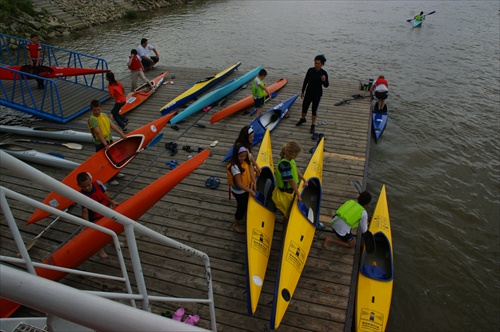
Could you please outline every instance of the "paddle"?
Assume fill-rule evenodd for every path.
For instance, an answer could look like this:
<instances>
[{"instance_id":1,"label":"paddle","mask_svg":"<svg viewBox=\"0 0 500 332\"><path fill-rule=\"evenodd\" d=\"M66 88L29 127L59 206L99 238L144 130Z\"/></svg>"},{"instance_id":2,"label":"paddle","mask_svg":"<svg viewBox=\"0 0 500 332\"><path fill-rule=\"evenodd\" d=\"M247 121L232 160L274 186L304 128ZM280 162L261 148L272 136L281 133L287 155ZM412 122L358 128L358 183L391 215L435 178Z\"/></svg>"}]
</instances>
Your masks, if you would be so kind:
<instances>
[{"instance_id":1,"label":"paddle","mask_svg":"<svg viewBox=\"0 0 500 332\"><path fill-rule=\"evenodd\" d=\"M56 218L44 229L34 238L28 243L26 245L26 250L29 251L41 236L50 228L60 219L60 216L59 216ZM68 208L63 211L66 212L67 212L69 208Z\"/></svg>"},{"instance_id":2,"label":"paddle","mask_svg":"<svg viewBox=\"0 0 500 332\"><path fill-rule=\"evenodd\" d=\"M373 234L368 230L366 232L362 234L362 238L365 244L366 251L369 255L370 254L374 252L376 248L375 241ZM356 180L352 180L352 182L359 193L363 192L361 184Z\"/></svg>"},{"instance_id":3,"label":"paddle","mask_svg":"<svg viewBox=\"0 0 500 332\"><path fill-rule=\"evenodd\" d=\"M425 17L426 16L431 15L435 13L437 11L433 11L423 16L424 19ZM412 19L408 19L407 22L411 22L415 19L414 18Z\"/></svg>"},{"instance_id":4,"label":"paddle","mask_svg":"<svg viewBox=\"0 0 500 332\"><path fill-rule=\"evenodd\" d=\"M271 98L276 98L278 96L278 92L275 92L271 93ZM251 116L254 114L256 114L254 113L258 110L255 108L253 108L255 109L250 112L248 112L248 115ZM266 100L266 102L270 99L269 96ZM244 114L246 114L245 112Z\"/></svg>"},{"instance_id":5,"label":"paddle","mask_svg":"<svg viewBox=\"0 0 500 332\"><path fill-rule=\"evenodd\" d=\"M186 85L186 88L189 88L195 85L196 84L205 82L214 78L216 76L214 75L212 76L210 76L198 81L190 83Z\"/></svg>"},{"instance_id":6,"label":"paddle","mask_svg":"<svg viewBox=\"0 0 500 332\"><path fill-rule=\"evenodd\" d=\"M356 94L352 96L354 98L348 99L342 99L338 102L333 105L335 106L339 106L345 103L350 104L350 101L355 100L356 100L360 99L365 98L370 96L364 96L360 94Z\"/></svg>"},{"instance_id":7,"label":"paddle","mask_svg":"<svg viewBox=\"0 0 500 332\"><path fill-rule=\"evenodd\" d=\"M163 133L161 133L159 134L149 142L149 144L144 148L149 148L157 144L162 138L163 137Z\"/></svg>"},{"instance_id":8,"label":"paddle","mask_svg":"<svg viewBox=\"0 0 500 332\"><path fill-rule=\"evenodd\" d=\"M19 142L26 142L37 143L55 145L60 146L64 146L70 149L80 150L82 149L82 145L81 144L73 143L63 143L57 142L43 141L31 139L17 139L14 141Z\"/></svg>"}]
</instances>

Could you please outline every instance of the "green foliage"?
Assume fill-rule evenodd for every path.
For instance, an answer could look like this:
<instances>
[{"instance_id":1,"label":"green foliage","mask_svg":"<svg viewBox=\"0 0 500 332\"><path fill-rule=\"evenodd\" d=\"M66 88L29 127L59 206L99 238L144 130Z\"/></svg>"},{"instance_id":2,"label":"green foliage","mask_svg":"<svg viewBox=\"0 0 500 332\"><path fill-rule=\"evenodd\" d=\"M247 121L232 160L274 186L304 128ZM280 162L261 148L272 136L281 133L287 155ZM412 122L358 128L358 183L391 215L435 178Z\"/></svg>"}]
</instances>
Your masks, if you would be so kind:
<instances>
[{"instance_id":1,"label":"green foliage","mask_svg":"<svg viewBox=\"0 0 500 332\"><path fill-rule=\"evenodd\" d=\"M122 17L126 19L131 19L129 20L136 19L138 18L138 15L136 11L132 10L128 10L128 11L124 13Z\"/></svg>"},{"instance_id":2,"label":"green foliage","mask_svg":"<svg viewBox=\"0 0 500 332\"><path fill-rule=\"evenodd\" d=\"M5 16L16 14L17 10L18 11L24 12L30 15L34 15L35 13L32 2L29 0L0 0L0 16L3 17L7 17Z\"/></svg>"}]
</instances>

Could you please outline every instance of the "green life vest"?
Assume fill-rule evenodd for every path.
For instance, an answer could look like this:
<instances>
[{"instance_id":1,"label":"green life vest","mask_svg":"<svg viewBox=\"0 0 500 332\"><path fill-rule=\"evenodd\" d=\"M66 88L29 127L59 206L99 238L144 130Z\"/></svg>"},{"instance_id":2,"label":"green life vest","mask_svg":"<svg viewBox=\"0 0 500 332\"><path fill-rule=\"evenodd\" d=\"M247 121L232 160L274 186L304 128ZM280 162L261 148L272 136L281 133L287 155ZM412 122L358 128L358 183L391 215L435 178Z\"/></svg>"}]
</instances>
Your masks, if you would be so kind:
<instances>
[{"instance_id":1,"label":"green life vest","mask_svg":"<svg viewBox=\"0 0 500 332\"><path fill-rule=\"evenodd\" d=\"M423 16L419 14L417 15L413 18L417 21L422 21L423 20Z\"/></svg>"},{"instance_id":2,"label":"green life vest","mask_svg":"<svg viewBox=\"0 0 500 332\"><path fill-rule=\"evenodd\" d=\"M336 215L343 219L351 228L355 227L359 225L362 214L365 209L357 202L354 200L349 200L336 210Z\"/></svg>"},{"instance_id":3,"label":"green life vest","mask_svg":"<svg viewBox=\"0 0 500 332\"><path fill-rule=\"evenodd\" d=\"M297 170L296 163L294 159L290 160L285 159L287 158L282 157L276 166L276 173L275 175L276 179L276 183L278 187L279 188L283 188L288 189L292 187L288 187L288 181L286 184L283 180L282 175L279 169L279 165L284 161L290 162L292 174L293 179L297 185L299 182L299 178Z\"/></svg>"},{"instance_id":4,"label":"green life vest","mask_svg":"<svg viewBox=\"0 0 500 332\"><path fill-rule=\"evenodd\" d=\"M260 98L264 97L266 92L265 91L261 86L256 84L256 79L254 79L252 83L252 94L254 98ZM259 79L259 80L263 85L264 83L263 81Z\"/></svg>"}]
</instances>

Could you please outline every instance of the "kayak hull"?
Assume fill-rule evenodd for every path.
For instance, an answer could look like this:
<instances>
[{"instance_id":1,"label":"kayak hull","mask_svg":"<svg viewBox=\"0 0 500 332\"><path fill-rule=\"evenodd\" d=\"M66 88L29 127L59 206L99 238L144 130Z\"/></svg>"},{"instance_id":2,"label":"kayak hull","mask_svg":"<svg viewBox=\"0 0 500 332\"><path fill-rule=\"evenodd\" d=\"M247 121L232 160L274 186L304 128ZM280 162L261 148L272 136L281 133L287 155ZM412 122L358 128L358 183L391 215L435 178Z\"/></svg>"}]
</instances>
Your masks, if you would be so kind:
<instances>
[{"instance_id":1,"label":"kayak hull","mask_svg":"<svg viewBox=\"0 0 500 332\"><path fill-rule=\"evenodd\" d=\"M0 149L21 160L25 161L49 166L57 168L72 170L80 166L78 163L64 159L62 156L60 157L30 149L20 145L7 143L0 144Z\"/></svg>"},{"instance_id":2,"label":"kayak hull","mask_svg":"<svg viewBox=\"0 0 500 332\"><path fill-rule=\"evenodd\" d=\"M250 95L225 108L214 114L209 122L213 124L235 113L253 105L254 104L254 100L252 95ZM281 78L274 83L267 87L269 93L275 92L284 87L288 82L288 80L284 78Z\"/></svg>"},{"instance_id":3,"label":"kayak hull","mask_svg":"<svg viewBox=\"0 0 500 332\"><path fill-rule=\"evenodd\" d=\"M161 114L165 115L173 111L177 108L185 104L189 101L193 99L207 90L229 75L241 65L241 61L235 64L216 74L211 77L208 77L195 83L193 86L163 106L160 110Z\"/></svg>"},{"instance_id":4,"label":"kayak hull","mask_svg":"<svg viewBox=\"0 0 500 332\"><path fill-rule=\"evenodd\" d=\"M164 72L152 80L154 84L155 89L154 90L149 87L152 85L146 83L139 87L136 91L132 93L127 96L127 100L124 106L119 110L119 114L124 114L134 109L140 105L148 99L162 84L168 72Z\"/></svg>"},{"instance_id":5,"label":"kayak hull","mask_svg":"<svg viewBox=\"0 0 500 332\"><path fill-rule=\"evenodd\" d=\"M134 220L138 219L152 207L158 201L187 176L205 161L210 154L210 150L205 150L188 160L149 185L116 207L115 211L120 213ZM105 234L89 228L85 228L82 232L77 235L42 262L55 266L70 268L75 269L91 257L111 241L111 237ZM56 281L62 279L67 273L35 267L37 276ZM122 233L124 229L122 225L106 217L102 217L95 223L113 231L118 235ZM9 317L20 305L2 298L0 301L0 317Z\"/></svg>"},{"instance_id":6,"label":"kayak hull","mask_svg":"<svg viewBox=\"0 0 500 332\"><path fill-rule=\"evenodd\" d=\"M356 297L356 331L385 331L387 327L387 323L389 315L392 298L393 284L393 256L391 228L386 193L385 185L383 185L372 218L369 228L375 239L375 252L368 254L364 247L359 270Z\"/></svg>"},{"instance_id":7,"label":"kayak hull","mask_svg":"<svg viewBox=\"0 0 500 332\"><path fill-rule=\"evenodd\" d=\"M265 112L262 115L251 122L250 125L254 131L254 138L251 145L255 145L261 142L267 129L268 129L272 132L274 129L285 116L300 94L297 94L279 104ZM224 162L230 160L232 156L233 150L233 145L231 147L225 156L222 161Z\"/></svg>"},{"instance_id":8,"label":"kayak hull","mask_svg":"<svg viewBox=\"0 0 500 332\"><path fill-rule=\"evenodd\" d=\"M278 271L275 287L275 291L272 308L270 324L270 328L274 330L278 328L284 316L298 283L307 260L312 244L317 226L319 226L323 161L324 139L323 137L318 144L313 155L310 160L304 175L308 185L305 187L303 182L299 185L302 201L295 197L292 206L283 244L283 248Z\"/></svg>"},{"instance_id":9,"label":"kayak hull","mask_svg":"<svg viewBox=\"0 0 500 332\"><path fill-rule=\"evenodd\" d=\"M379 111L377 106L377 104L378 106L376 98L372 103L372 131L376 144L380 140L383 133L386 127L388 120L388 109L387 104L385 105L383 110Z\"/></svg>"},{"instance_id":10,"label":"kayak hull","mask_svg":"<svg viewBox=\"0 0 500 332\"><path fill-rule=\"evenodd\" d=\"M54 78L71 76L90 75L110 72L110 70L99 69L85 68L62 67L52 66L38 66L38 73L32 75L34 75L45 78ZM32 66L25 65L23 66L10 66L0 67L0 79L5 80L9 80L20 79L21 75L15 72L8 70L3 69L5 68L18 71L26 73L31 74L31 70ZM33 77L23 76L29 79L36 79Z\"/></svg>"},{"instance_id":11,"label":"kayak hull","mask_svg":"<svg viewBox=\"0 0 500 332\"><path fill-rule=\"evenodd\" d=\"M413 26L414 28L419 27L421 27L423 21L419 20L414 20L413 22Z\"/></svg>"},{"instance_id":12,"label":"kayak hull","mask_svg":"<svg viewBox=\"0 0 500 332\"><path fill-rule=\"evenodd\" d=\"M170 122L173 124L175 124L189 116L201 110L205 107L211 105L229 94L242 86L249 81L257 76L262 67L259 66L240 77L232 80L218 87L214 90L206 94L193 103L189 106L183 111L175 116Z\"/></svg>"},{"instance_id":13,"label":"kayak hull","mask_svg":"<svg viewBox=\"0 0 500 332\"><path fill-rule=\"evenodd\" d=\"M52 139L64 140L74 142L89 143L93 142L92 134L88 132L82 132L76 131L69 129L61 129L49 127L35 127L33 128L20 126L16 126L0 125L0 132L12 133L13 134L29 136Z\"/></svg>"},{"instance_id":14,"label":"kayak hull","mask_svg":"<svg viewBox=\"0 0 500 332\"><path fill-rule=\"evenodd\" d=\"M275 226L275 216L276 208L272 199L272 195L275 185L274 170L271 141L270 136L270 131L266 131L264 138L260 147L256 161L261 169L261 175L257 178L255 189L257 193L256 197L250 196L248 202L246 234L247 236L247 308L250 315L254 314L256 310L262 289L272 246L273 235Z\"/></svg>"},{"instance_id":15,"label":"kayak hull","mask_svg":"<svg viewBox=\"0 0 500 332\"><path fill-rule=\"evenodd\" d=\"M81 172L86 172L90 173L93 179L102 181L104 183L110 180L140 152L154 139L168 122L174 114L170 114L154 121L130 133L127 137L131 137L131 140L120 140L113 142L108 150L102 149L91 156L62 180L63 183L76 190L79 190L76 179L77 174ZM55 192L51 192L44 200L43 203L58 209L62 210L72 205L72 201ZM51 214L38 208L29 219L27 224L31 224L49 216ZM137 143L140 137L140 144Z\"/></svg>"}]
</instances>

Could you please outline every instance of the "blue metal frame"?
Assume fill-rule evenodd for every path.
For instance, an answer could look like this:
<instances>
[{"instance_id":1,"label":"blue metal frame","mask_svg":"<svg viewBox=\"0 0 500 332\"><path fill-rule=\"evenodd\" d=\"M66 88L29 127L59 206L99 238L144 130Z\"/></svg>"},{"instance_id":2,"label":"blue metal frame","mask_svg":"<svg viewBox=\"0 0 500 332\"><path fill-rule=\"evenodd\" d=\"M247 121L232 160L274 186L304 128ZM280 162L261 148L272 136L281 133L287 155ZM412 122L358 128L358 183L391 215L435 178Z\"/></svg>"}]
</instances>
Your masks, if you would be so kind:
<instances>
[{"instance_id":1,"label":"blue metal frame","mask_svg":"<svg viewBox=\"0 0 500 332\"><path fill-rule=\"evenodd\" d=\"M15 109L61 123L65 123L89 110L89 105L73 113L70 117L65 117L56 80L62 80L100 91L106 91L106 82L104 74L87 75L49 79L36 76L31 74L10 69L2 68L17 74L13 81L0 80L0 105ZM104 59L44 44L42 44L42 64L48 66L62 66L76 68L108 69L108 63ZM0 62L2 66L14 66L28 63L26 47L29 40L18 38L0 33ZM42 92L42 100L35 98L27 80L35 78L42 80L45 86ZM15 40L18 46L15 50L9 48L8 40ZM13 84L11 93L6 87L6 82ZM104 97L101 102L108 98Z\"/></svg>"}]
</instances>

